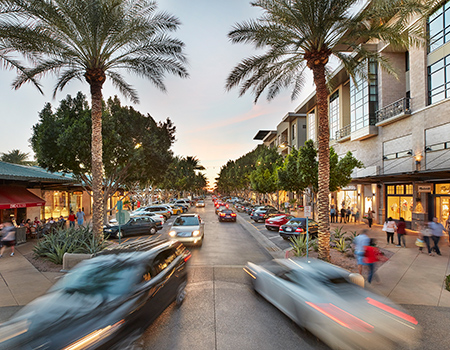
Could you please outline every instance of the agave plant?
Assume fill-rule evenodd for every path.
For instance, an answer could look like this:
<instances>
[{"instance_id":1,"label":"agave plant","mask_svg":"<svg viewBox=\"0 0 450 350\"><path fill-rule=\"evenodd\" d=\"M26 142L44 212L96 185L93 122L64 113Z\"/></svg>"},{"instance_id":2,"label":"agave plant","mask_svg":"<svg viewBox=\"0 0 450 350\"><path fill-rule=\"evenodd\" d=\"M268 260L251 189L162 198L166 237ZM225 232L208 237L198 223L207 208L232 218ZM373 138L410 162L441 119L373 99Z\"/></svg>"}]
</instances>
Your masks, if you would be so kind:
<instances>
[{"instance_id":1,"label":"agave plant","mask_svg":"<svg viewBox=\"0 0 450 350\"><path fill-rule=\"evenodd\" d=\"M293 249L294 253L294 256L299 257L301 257L306 256L307 248L307 243L306 236L304 235L300 235L297 237L292 237L290 238L291 244L290 244Z\"/></svg>"},{"instance_id":2,"label":"agave plant","mask_svg":"<svg viewBox=\"0 0 450 350\"><path fill-rule=\"evenodd\" d=\"M333 248L337 250L342 253L344 253L350 248L350 244L346 239L345 237L341 237L340 239L335 239L334 242L335 244Z\"/></svg>"},{"instance_id":3,"label":"agave plant","mask_svg":"<svg viewBox=\"0 0 450 350\"><path fill-rule=\"evenodd\" d=\"M340 227L336 227L332 233L334 240L338 240L345 236L347 232L342 230L344 227L342 226Z\"/></svg>"}]
</instances>

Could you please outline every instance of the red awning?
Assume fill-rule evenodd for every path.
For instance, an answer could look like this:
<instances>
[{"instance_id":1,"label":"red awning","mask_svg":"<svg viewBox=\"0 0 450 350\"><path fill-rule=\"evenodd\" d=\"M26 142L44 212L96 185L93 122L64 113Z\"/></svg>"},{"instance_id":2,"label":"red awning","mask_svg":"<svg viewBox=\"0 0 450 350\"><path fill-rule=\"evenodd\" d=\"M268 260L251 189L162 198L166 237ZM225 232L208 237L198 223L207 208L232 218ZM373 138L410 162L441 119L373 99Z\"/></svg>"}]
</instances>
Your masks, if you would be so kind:
<instances>
[{"instance_id":1,"label":"red awning","mask_svg":"<svg viewBox=\"0 0 450 350\"><path fill-rule=\"evenodd\" d=\"M26 188L18 186L0 186L0 209L23 208L28 207L43 206L45 203L45 201L39 197L28 191Z\"/></svg>"}]
</instances>

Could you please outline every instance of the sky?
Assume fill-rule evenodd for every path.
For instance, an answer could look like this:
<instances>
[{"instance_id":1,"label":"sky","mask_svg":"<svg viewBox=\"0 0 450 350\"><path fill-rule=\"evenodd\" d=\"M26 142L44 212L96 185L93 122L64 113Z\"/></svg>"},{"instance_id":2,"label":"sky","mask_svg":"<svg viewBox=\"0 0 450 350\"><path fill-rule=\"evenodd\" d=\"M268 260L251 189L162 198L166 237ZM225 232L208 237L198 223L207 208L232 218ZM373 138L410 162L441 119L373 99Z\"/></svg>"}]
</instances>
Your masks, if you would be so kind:
<instances>
[{"instance_id":1,"label":"sky","mask_svg":"<svg viewBox=\"0 0 450 350\"><path fill-rule=\"evenodd\" d=\"M179 18L182 24L179 29L170 35L184 41L188 63L187 67L190 77L185 80L168 74L165 81L167 92L163 93L152 85L149 81L139 77L128 76L128 81L138 92L141 103L134 105L106 82L103 89L104 100L113 95L118 95L123 105L129 105L145 114L149 114L157 121L162 121L169 117L176 126L176 141L172 148L176 156L195 156L206 169L205 174L212 187L221 168L229 159L234 160L253 150L260 141L252 140L259 130L275 130L277 125L288 112L292 112L313 89L312 83L308 83L300 97L291 102L289 90L285 90L270 102L266 101L264 93L255 105L254 97L250 92L239 98L238 87L228 92L225 89L226 78L234 67L243 59L256 53L253 47L247 44L231 44L227 36L233 25L251 19L256 19L260 14L260 9L251 6L249 0L158 0L158 11L165 11ZM33 155L29 140L32 134L32 126L38 122L38 115L46 103L50 102L55 109L68 94L75 96L78 91L82 91L90 100L88 83L75 80L53 98L54 78L50 77L41 80L44 92L44 97L31 84L23 86L18 90L12 90L11 85L16 72L2 69L0 73L0 106L2 131L0 135L0 153L5 153L15 148Z\"/></svg>"}]
</instances>

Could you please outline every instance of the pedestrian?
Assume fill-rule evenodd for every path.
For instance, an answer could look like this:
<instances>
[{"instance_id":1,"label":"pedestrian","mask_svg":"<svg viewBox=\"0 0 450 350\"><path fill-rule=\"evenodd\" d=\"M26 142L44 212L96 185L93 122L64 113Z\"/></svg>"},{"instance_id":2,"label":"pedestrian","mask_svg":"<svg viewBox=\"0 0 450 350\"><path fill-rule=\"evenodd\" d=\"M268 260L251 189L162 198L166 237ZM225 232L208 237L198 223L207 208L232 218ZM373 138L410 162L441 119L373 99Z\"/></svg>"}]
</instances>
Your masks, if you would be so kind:
<instances>
[{"instance_id":1,"label":"pedestrian","mask_svg":"<svg viewBox=\"0 0 450 350\"><path fill-rule=\"evenodd\" d=\"M448 239L448 244L450 247L450 215L449 215L445 223L445 229L447 233Z\"/></svg>"},{"instance_id":2,"label":"pedestrian","mask_svg":"<svg viewBox=\"0 0 450 350\"><path fill-rule=\"evenodd\" d=\"M82 226L84 222L85 214L82 210L83 209L79 208L77 213L76 214L78 226Z\"/></svg>"},{"instance_id":3,"label":"pedestrian","mask_svg":"<svg viewBox=\"0 0 450 350\"><path fill-rule=\"evenodd\" d=\"M367 217L369 228L371 228L373 221L373 215L375 212L369 208L368 207Z\"/></svg>"},{"instance_id":4,"label":"pedestrian","mask_svg":"<svg viewBox=\"0 0 450 350\"><path fill-rule=\"evenodd\" d=\"M400 217L399 221L397 225L397 229L398 243L397 247L401 247L403 242L403 246L406 248L405 236L406 234L406 225L405 221L403 217Z\"/></svg>"},{"instance_id":5,"label":"pedestrian","mask_svg":"<svg viewBox=\"0 0 450 350\"><path fill-rule=\"evenodd\" d=\"M285 211L285 213L288 214L289 212L290 203L287 201L284 203Z\"/></svg>"},{"instance_id":6,"label":"pedestrian","mask_svg":"<svg viewBox=\"0 0 450 350\"><path fill-rule=\"evenodd\" d=\"M376 243L374 239L371 239L369 245L365 247L365 256L364 261L369 268L368 283L371 283L375 275L375 271L376 263L380 261L385 261L387 260L383 253L376 247Z\"/></svg>"},{"instance_id":7,"label":"pedestrian","mask_svg":"<svg viewBox=\"0 0 450 350\"><path fill-rule=\"evenodd\" d=\"M69 227L75 227L75 216L73 212L74 211L70 211L70 213L68 217L69 225Z\"/></svg>"},{"instance_id":8,"label":"pedestrian","mask_svg":"<svg viewBox=\"0 0 450 350\"><path fill-rule=\"evenodd\" d=\"M15 250L16 241L15 240L16 229L14 225L11 223L7 222L2 226L4 226L1 232L2 237L1 240L0 259L3 255L6 247L11 247L11 256L14 256Z\"/></svg>"},{"instance_id":9,"label":"pedestrian","mask_svg":"<svg viewBox=\"0 0 450 350\"><path fill-rule=\"evenodd\" d=\"M384 224L383 229L384 232L385 230L387 237L387 244L391 243L394 244L394 234L397 228L395 221L391 218L393 217L389 217Z\"/></svg>"},{"instance_id":10,"label":"pedestrian","mask_svg":"<svg viewBox=\"0 0 450 350\"><path fill-rule=\"evenodd\" d=\"M335 222L336 210L334 207L334 205L332 205L330 211L331 224L332 223L334 223Z\"/></svg>"},{"instance_id":11,"label":"pedestrian","mask_svg":"<svg viewBox=\"0 0 450 350\"><path fill-rule=\"evenodd\" d=\"M438 221L437 217L434 217L432 222L429 223L429 227L431 230L432 238L434 245L432 249L436 252L437 255L441 255L441 253L438 245L439 243L440 238L443 236L444 226Z\"/></svg>"},{"instance_id":12,"label":"pedestrian","mask_svg":"<svg viewBox=\"0 0 450 350\"><path fill-rule=\"evenodd\" d=\"M345 207L342 207L340 211L341 216L340 223L346 223L346 211Z\"/></svg>"},{"instance_id":13,"label":"pedestrian","mask_svg":"<svg viewBox=\"0 0 450 350\"><path fill-rule=\"evenodd\" d=\"M368 231L365 229L363 230L362 230L360 234L353 239L354 249L355 259L356 257L358 268L359 274L363 275L362 274L363 270L363 266L365 265L364 261L365 251L365 247L370 244L370 239L367 234Z\"/></svg>"},{"instance_id":14,"label":"pedestrian","mask_svg":"<svg viewBox=\"0 0 450 350\"><path fill-rule=\"evenodd\" d=\"M349 206L346 211L346 222L349 223L350 223L351 217L351 211Z\"/></svg>"},{"instance_id":15,"label":"pedestrian","mask_svg":"<svg viewBox=\"0 0 450 350\"><path fill-rule=\"evenodd\" d=\"M428 253L431 257L432 254L431 245L430 246L430 241L432 234L430 229L427 223L424 223L424 224L420 226L420 232L419 230L420 236L420 237L424 242L427 248ZM422 253L422 248L419 241L418 243L416 240L416 245L420 246L419 247L419 249Z\"/></svg>"},{"instance_id":16,"label":"pedestrian","mask_svg":"<svg viewBox=\"0 0 450 350\"><path fill-rule=\"evenodd\" d=\"M357 208L354 216L355 218L355 223L358 223L359 221L360 214L358 209Z\"/></svg>"}]
</instances>

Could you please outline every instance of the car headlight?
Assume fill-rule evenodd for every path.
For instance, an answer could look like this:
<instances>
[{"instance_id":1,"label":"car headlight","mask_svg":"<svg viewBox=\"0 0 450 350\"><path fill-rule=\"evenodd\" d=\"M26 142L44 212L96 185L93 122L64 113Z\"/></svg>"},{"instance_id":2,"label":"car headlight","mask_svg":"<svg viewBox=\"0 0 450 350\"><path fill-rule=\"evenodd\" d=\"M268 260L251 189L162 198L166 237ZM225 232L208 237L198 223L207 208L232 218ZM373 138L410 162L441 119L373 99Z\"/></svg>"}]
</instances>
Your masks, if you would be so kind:
<instances>
[{"instance_id":1,"label":"car headlight","mask_svg":"<svg viewBox=\"0 0 450 350\"><path fill-rule=\"evenodd\" d=\"M103 231L110 233L112 232L112 229L106 229Z\"/></svg>"},{"instance_id":2,"label":"car headlight","mask_svg":"<svg viewBox=\"0 0 450 350\"><path fill-rule=\"evenodd\" d=\"M176 231L170 231L169 234L169 236L174 237L176 236Z\"/></svg>"},{"instance_id":3,"label":"car headlight","mask_svg":"<svg viewBox=\"0 0 450 350\"><path fill-rule=\"evenodd\" d=\"M199 230L195 230L194 232L193 230L193 236L199 236L200 235L200 231Z\"/></svg>"},{"instance_id":4,"label":"car headlight","mask_svg":"<svg viewBox=\"0 0 450 350\"><path fill-rule=\"evenodd\" d=\"M120 320L120 321L114 324L98 330L96 330L64 348L62 350L77 350L86 349L94 346L101 343L105 339L120 329L124 322L124 320Z\"/></svg>"}]
</instances>

